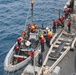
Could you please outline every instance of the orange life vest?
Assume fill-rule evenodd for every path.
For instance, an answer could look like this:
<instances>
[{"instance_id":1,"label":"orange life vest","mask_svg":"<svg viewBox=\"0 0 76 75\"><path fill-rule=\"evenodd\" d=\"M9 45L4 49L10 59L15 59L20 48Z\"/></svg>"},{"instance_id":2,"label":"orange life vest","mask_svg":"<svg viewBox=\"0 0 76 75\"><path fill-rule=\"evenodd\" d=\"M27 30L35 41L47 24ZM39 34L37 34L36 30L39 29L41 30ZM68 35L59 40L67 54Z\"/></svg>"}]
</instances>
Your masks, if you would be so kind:
<instances>
[{"instance_id":1,"label":"orange life vest","mask_svg":"<svg viewBox=\"0 0 76 75\"><path fill-rule=\"evenodd\" d=\"M54 20L53 23L54 26L56 24L56 20Z\"/></svg>"},{"instance_id":2,"label":"orange life vest","mask_svg":"<svg viewBox=\"0 0 76 75\"><path fill-rule=\"evenodd\" d=\"M46 38L41 38L41 43L44 43L45 39Z\"/></svg>"},{"instance_id":3,"label":"orange life vest","mask_svg":"<svg viewBox=\"0 0 76 75\"><path fill-rule=\"evenodd\" d=\"M50 34L47 35L48 38L52 38L52 35Z\"/></svg>"},{"instance_id":4,"label":"orange life vest","mask_svg":"<svg viewBox=\"0 0 76 75\"><path fill-rule=\"evenodd\" d=\"M70 26L71 24L71 22L67 22L69 23L66 25Z\"/></svg>"},{"instance_id":5,"label":"orange life vest","mask_svg":"<svg viewBox=\"0 0 76 75\"><path fill-rule=\"evenodd\" d=\"M57 20L57 23L60 24L61 24L60 20Z\"/></svg>"}]
</instances>

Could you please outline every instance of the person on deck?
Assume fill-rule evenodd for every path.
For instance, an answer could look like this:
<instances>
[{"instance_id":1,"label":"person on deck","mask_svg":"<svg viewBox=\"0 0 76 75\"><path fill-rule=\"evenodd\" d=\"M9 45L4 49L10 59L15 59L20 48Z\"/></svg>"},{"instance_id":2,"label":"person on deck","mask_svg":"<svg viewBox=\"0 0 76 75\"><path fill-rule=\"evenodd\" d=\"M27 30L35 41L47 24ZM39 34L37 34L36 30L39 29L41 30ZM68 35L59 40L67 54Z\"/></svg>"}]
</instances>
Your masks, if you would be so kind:
<instances>
[{"instance_id":1,"label":"person on deck","mask_svg":"<svg viewBox=\"0 0 76 75\"><path fill-rule=\"evenodd\" d=\"M52 25L53 23L53 31L55 34L56 30L57 21L55 20L54 19Z\"/></svg>"},{"instance_id":2,"label":"person on deck","mask_svg":"<svg viewBox=\"0 0 76 75\"><path fill-rule=\"evenodd\" d=\"M62 15L61 18L62 27L64 27L65 16Z\"/></svg>"},{"instance_id":3,"label":"person on deck","mask_svg":"<svg viewBox=\"0 0 76 75\"><path fill-rule=\"evenodd\" d=\"M68 32L71 32L71 23L72 25L71 20L69 20L67 24L68 30Z\"/></svg>"},{"instance_id":4,"label":"person on deck","mask_svg":"<svg viewBox=\"0 0 76 75\"><path fill-rule=\"evenodd\" d=\"M32 66L34 63L34 54L35 50L32 48L30 48L30 52L31 60Z\"/></svg>"},{"instance_id":5,"label":"person on deck","mask_svg":"<svg viewBox=\"0 0 76 75\"><path fill-rule=\"evenodd\" d=\"M58 19L57 22L57 29L60 25L62 27L61 19Z\"/></svg>"},{"instance_id":6,"label":"person on deck","mask_svg":"<svg viewBox=\"0 0 76 75\"><path fill-rule=\"evenodd\" d=\"M43 35L40 36L41 48L41 52L44 52L44 45L45 39Z\"/></svg>"},{"instance_id":7,"label":"person on deck","mask_svg":"<svg viewBox=\"0 0 76 75\"><path fill-rule=\"evenodd\" d=\"M68 18L69 12L68 8L66 8L64 9L65 19Z\"/></svg>"},{"instance_id":8,"label":"person on deck","mask_svg":"<svg viewBox=\"0 0 76 75\"><path fill-rule=\"evenodd\" d=\"M46 43L49 48L50 46L50 41L52 38L52 31L50 31L47 36L46 39Z\"/></svg>"}]
</instances>

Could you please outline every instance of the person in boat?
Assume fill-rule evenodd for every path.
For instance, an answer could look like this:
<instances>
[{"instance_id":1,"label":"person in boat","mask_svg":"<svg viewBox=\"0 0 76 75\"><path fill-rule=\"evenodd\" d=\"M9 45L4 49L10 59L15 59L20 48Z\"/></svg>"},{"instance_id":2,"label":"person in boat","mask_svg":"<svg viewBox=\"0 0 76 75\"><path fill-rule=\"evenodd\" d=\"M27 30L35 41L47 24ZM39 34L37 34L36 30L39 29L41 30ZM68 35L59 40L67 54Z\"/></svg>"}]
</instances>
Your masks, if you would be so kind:
<instances>
[{"instance_id":1,"label":"person in boat","mask_svg":"<svg viewBox=\"0 0 76 75\"><path fill-rule=\"evenodd\" d=\"M24 38L20 37L17 39L18 45L20 48L21 44L24 44L22 43L23 39Z\"/></svg>"},{"instance_id":2,"label":"person in boat","mask_svg":"<svg viewBox=\"0 0 76 75\"><path fill-rule=\"evenodd\" d=\"M46 39L46 43L49 48L50 46L50 41L52 38L52 33L53 35L52 31L50 31L47 36Z\"/></svg>"},{"instance_id":3,"label":"person in boat","mask_svg":"<svg viewBox=\"0 0 76 75\"><path fill-rule=\"evenodd\" d=\"M41 48L41 52L44 52L44 45L45 39L43 35L40 36Z\"/></svg>"},{"instance_id":4,"label":"person in boat","mask_svg":"<svg viewBox=\"0 0 76 75\"><path fill-rule=\"evenodd\" d=\"M22 38L25 39L26 37L26 33L23 29L22 34Z\"/></svg>"},{"instance_id":5,"label":"person in boat","mask_svg":"<svg viewBox=\"0 0 76 75\"><path fill-rule=\"evenodd\" d=\"M34 63L34 54L35 50L32 48L30 48L30 52L31 60L32 66Z\"/></svg>"},{"instance_id":6,"label":"person in boat","mask_svg":"<svg viewBox=\"0 0 76 75\"><path fill-rule=\"evenodd\" d=\"M55 34L56 31L57 21L55 20L54 19L52 24L53 26L53 31Z\"/></svg>"},{"instance_id":7,"label":"person in boat","mask_svg":"<svg viewBox=\"0 0 76 75\"><path fill-rule=\"evenodd\" d=\"M38 56L38 66L41 67L43 62L43 54L41 52Z\"/></svg>"},{"instance_id":8,"label":"person in boat","mask_svg":"<svg viewBox=\"0 0 76 75\"><path fill-rule=\"evenodd\" d=\"M71 32L71 23L72 25L71 20L69 20L67 24L68 30L68 32Z\"/></svg>"},{"instance_id":9,"label":"person in boat","mask_svg":"<svg viewBox=\"0 0 76 75\"><path fill-rule=\"evenodd\" d=\"M14 49L16 54L19 54L19 46L15 46Z\"/></svg>"},{"instance_id":10,"label":"person in boat","mask_svg":"<svg viewBox=\"0 0 76 75\"><path fill-rule=\"evenodd\" d=\"M35 26L33 24L31 27L31 32L34 33L35 31Z\"/></svg>"}]
</instances>

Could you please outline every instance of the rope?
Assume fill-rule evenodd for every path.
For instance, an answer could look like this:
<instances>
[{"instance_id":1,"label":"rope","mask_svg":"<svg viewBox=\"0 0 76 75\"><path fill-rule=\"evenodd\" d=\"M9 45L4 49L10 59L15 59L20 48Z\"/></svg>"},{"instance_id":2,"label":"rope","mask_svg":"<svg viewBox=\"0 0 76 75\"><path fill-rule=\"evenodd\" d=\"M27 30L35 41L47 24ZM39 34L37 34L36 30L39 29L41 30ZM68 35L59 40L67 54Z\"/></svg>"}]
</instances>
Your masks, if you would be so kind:
<instances>
[{"instance_id":1,"label":"rope","mask_svg":"<svg viewBox=\"0 0 76 75\"><path fill-rule=\"evenodd\" d=\"M31 4L30 2L28 12L27 11L27 16L25 22L25 25L23 30L25 30L27 25L28 19L29 17L28 16L30 13L30 11L31 7L30 9Z\"/></svg>"}]
</instances>

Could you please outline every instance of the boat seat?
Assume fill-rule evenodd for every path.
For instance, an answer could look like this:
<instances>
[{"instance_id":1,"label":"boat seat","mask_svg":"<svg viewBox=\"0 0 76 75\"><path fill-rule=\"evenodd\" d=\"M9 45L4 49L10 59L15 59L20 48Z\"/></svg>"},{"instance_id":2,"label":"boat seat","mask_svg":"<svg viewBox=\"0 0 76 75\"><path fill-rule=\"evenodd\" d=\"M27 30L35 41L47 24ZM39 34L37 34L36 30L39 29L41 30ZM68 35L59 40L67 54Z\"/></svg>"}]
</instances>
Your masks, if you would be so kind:
<instances>
[{"instance_id":1,"label":"boat seat","mask_svg":"<svg viewBox=\"0 0 76 75\"><path fill-rule=\"evenodd\" d=\"M21 49L21 51L31 51L28 49Z\"/></svg>"},{"instance_id":2,"label":"boat seat","mask_svg":"<svg viewBox=\"0 0 76 75\"><path fill-rule=\"evenodd\" d=\"M15 55L14 56L14 57L19 58L27 58L27 56Z\"/></svg>"}]
</instances>

